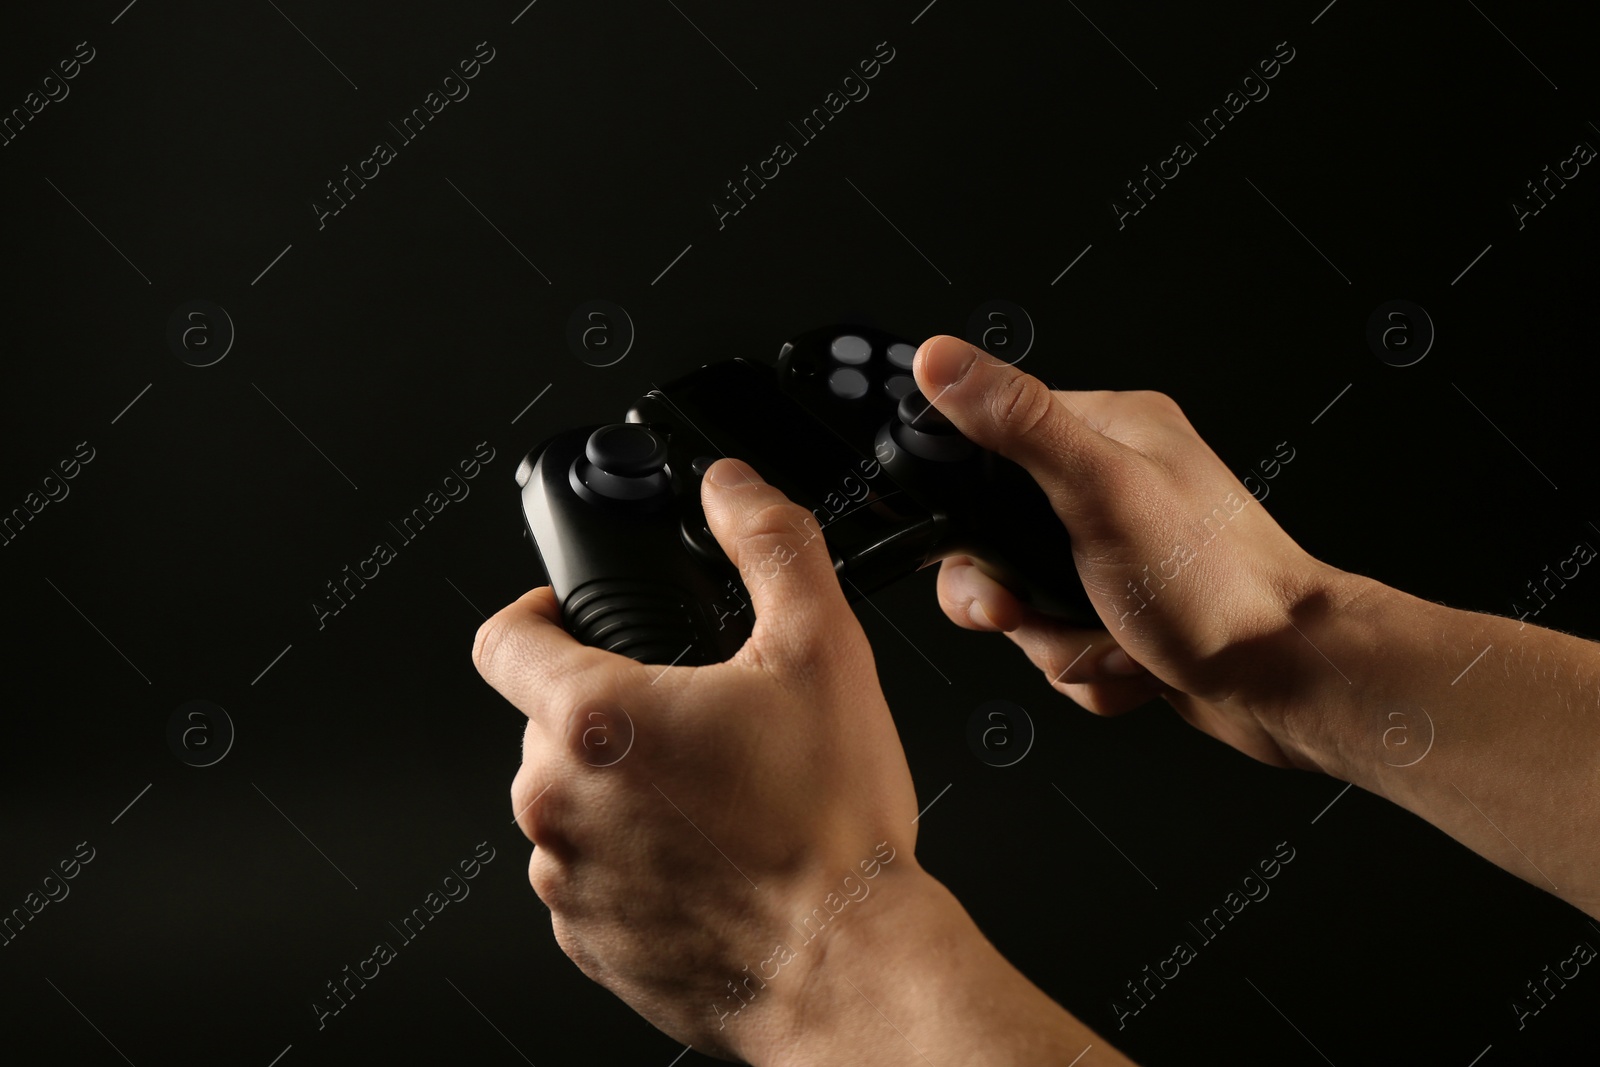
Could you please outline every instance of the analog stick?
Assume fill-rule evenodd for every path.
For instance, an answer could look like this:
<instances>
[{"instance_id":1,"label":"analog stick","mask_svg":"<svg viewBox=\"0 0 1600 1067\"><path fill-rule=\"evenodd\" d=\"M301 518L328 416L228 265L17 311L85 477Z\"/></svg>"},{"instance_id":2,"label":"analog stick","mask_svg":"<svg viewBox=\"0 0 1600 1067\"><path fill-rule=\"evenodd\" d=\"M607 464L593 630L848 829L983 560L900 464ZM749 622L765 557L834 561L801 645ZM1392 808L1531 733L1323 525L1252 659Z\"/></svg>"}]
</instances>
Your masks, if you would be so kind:
<instances>
[{"instance_id":1,"label":"analog stick","mask_svg":"<svg viewBox=\"0 0 1600 1067\"><path fill-rule=\"evenodd\" d=\"M912 390L899 399L896 412L899 421L904 425L925 433L944 435L957 433L956 429L947 417L931 404L920 390Z\"/></svg>"},{"instance_id":2,"label":"analog stick","mask_svg":"<svg viewBox=\"0 0 1600 1067\"><path fill-rule=\"evenodd\" d=\"M661 504L670 498L670 479L667 471L668 445L662 435L642 424L622 423L603 426L592 432L585 445L584 455L573 462L570 478L573 489L583 498L593 503L612 502L636 505Z\"/></svg>"},{"instance_id":3,"label":"analog stick","mask_svg":"<svg viewBox=\"0 0 1600 1067\"><path fill-rule=\"evenodd\" d=\"M912 389L899 400L894 417L880 429L877 442L880 450L886 445L891 446L889 454L902 449L922 459L935 462L958 462L972 456L974 447L945 415L938 411L920 391Z\"/></svg>"},{"instance_id":4,"label":"analog stick","mask_svg":"<svg viewBox=\"0 0 1600 1067\"><path fill-rule=\"evenodd\" d=\"M646 477L662 470L667 462L667 443L661 436L649 428L637 423L603 425L591 434L585 445L585 457L591 465L609 474L627 478Z\"/></svg>"}]
</instances>

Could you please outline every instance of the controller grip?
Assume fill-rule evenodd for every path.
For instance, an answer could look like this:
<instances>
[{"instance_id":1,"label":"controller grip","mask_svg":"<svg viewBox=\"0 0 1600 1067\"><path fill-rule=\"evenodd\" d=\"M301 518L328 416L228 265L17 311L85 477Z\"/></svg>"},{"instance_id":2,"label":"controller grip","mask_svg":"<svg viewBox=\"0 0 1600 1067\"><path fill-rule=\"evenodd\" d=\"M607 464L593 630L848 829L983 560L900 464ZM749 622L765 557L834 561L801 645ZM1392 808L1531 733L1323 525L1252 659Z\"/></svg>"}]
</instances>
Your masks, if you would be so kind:
<instances>
[{"instance_id":1,"label":"controller grip","mask_svg":"<svg viewBox=\"0 0 1600 1067\"><path fill-rule=\"evenodd\" d=\"M974 558L980 568L1042 614L1075 625L1098 629L1103 625L1080 579L1067 530L1030 477L1027 482L1015 481L977 511L994 519L982 531L972 531L961 550Z\"/></svg>"},{"instance_id":2,"label":"controller grip","mask_svg":"<svg viewBox=\"0 0 1600 1067\"><path fill-rule=\"evenodd\" d=\"M696 611L687 592L669 584L622 579L592 579L575 588L562 605L562 620L566 629L581 643L652 664L706 665L730 658L749 634L749 625L726 627L710 634Z\"/></svg>"},{"instance_id":3,"label":"controller grip","mask_svg":"<svg viewBox=\"0 0 1600 1067\"><path fill-rule=\"evenodd\" d=\"M1023 601L1043 615L1076 625L1097 629L1103 625L1087 596L1070 555L1066 557L1064 570L1060 554L1031 559L1028 551L998 551L986 548L975 548L973 556L975 564L988 575L1011 590Z\"/></svg>"}]
</instances>

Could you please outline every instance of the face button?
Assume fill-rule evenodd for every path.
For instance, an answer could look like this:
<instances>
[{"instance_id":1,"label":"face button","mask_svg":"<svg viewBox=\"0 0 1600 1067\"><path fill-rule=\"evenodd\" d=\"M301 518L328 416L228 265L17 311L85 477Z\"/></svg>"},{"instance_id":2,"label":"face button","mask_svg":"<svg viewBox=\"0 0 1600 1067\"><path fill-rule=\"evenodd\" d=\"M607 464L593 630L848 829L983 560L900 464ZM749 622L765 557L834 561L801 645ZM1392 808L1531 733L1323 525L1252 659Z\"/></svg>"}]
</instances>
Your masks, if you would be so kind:
<instances>
[{"instance_id":1,"label":"face button","mask_svg":"<svg viewBox=\"0 0 1600 1067\"><path fill-rule=\"evenodd\" d=\"M887 356L891 365L899 369L908 371L912 369L915 354L917 350L915 346L902 342L898 342L889 346L887 350Z\"/></svg>"},{"instance_id":2,"label":"face button","mask_svg":"<svg viewBox=\"0 0 1600 1067\"><path fill-rule=\"evenodd\" d=\"M833 395L842 399L851 400L859 399L867 394L869 382L865 374L852 367L840 367L830 374L828 380L828 388Z\"/></svg>"},{"instance_id":3,"label":"face button","mask_svg":"<svg viewBox=\"0 0 1600 1067\"><path fill-rule=\"evenodd\" d=\"M885 381L883 387L886 394L891 400L898 402L911 392L918 390L914 377L906 374L896 374L888 377Z\"/></svg>"},{"instance_id":4,"label":"face button","mask_svg":"<svg viewBox=\"0 0 1600 1067\"><path fill-rule=\"evenodd\" d=\"M699 508L695 506L681 522L679 529L683 544L700 560L720 566L727 566L728 557L710 530L703 513Z\"/></svg>"},{"instance_id":5,"label":"face button","mask_svg":"<svg viewBox=\"0 0 1600 1067\"><path fill-rule=\"evenodd\" d=\"M834 339L830 347L830 352L834 360L842 364L853 365L865 364L870 359L872 352L871 344L865 339L855 334L845 334Z\"/></svg>"}]
</instances>

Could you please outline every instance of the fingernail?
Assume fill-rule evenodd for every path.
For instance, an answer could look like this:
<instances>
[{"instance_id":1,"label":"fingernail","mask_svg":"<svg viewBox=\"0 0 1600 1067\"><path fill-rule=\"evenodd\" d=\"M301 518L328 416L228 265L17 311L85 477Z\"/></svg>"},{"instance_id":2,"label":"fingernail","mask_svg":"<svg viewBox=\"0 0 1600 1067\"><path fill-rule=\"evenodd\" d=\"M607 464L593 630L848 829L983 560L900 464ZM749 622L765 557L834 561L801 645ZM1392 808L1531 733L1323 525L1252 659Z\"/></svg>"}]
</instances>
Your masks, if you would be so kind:
<instances>
[{"instance_id":1,"label":"fingernail","mask_svg":"<svg viewBox=\"0 0 1600 1067\"><path fill-rule=\"evenodd\" d=\"M990 618L980 599L974 598L968 605L967 612L970 621L978 627L995 632L999 632L1001 628Z\"/></svg>"},{"instance_id":2,"label":"fingernail","mask_svg":"<svg viewBox=\"0 0 1600 1067\"><path fill-rule=\"evenodd\" d=\"M976 351L972 345L953 338L941 338L923 347L921 354L923 375L932 386L949 388L962 380L976 361Z\"/></svg>"},{"instance_id":3,"label":"fingernail","mask_svg":"<svg viewBox=\"0 0 1600 1067\"><path fill-rule=\"evenodd\" d=\"M1106 674L1121 676L1129 676L1145 673L1146 668L1132 659L1122 647L1115 647L1100 660L1100 670Z\"/></svg>"},{"instance_id":4,"label":"fingernail","mask_svg":"<svg viewBox=\"0 0 1600 1067\"><path fill-rule=\"evenodd\" d=\"M751 467L739 460L724 459L712 464L705 477L721 488L738 488L743 486L764 484L762 479Z\"/></svg>"}]
</instances>

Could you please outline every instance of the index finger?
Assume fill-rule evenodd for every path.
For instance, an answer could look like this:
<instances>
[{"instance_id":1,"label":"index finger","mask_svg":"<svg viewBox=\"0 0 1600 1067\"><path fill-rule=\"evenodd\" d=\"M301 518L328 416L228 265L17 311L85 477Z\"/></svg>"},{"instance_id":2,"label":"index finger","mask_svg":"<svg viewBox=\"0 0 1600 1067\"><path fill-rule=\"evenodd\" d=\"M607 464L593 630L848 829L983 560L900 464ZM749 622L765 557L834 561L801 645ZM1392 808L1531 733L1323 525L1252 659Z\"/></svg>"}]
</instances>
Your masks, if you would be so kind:
<instances>
[{"instance_id":1,"label":"index finger","mask_svg":"<svg viewBox=\"0 0 1600 1067\"><path fill-rule=\"evenodd\" d=\"M530 717L539 717L556 682L581 670L608 663L619 669L633 661L581 644L561 627L559 602L551 588L543 585L528 592L484 622L476 633L472 656L479 673L498 692Z\"/></svg>"}]
</instances>

